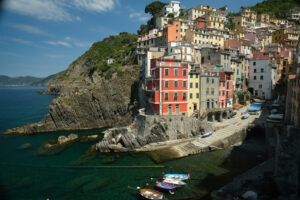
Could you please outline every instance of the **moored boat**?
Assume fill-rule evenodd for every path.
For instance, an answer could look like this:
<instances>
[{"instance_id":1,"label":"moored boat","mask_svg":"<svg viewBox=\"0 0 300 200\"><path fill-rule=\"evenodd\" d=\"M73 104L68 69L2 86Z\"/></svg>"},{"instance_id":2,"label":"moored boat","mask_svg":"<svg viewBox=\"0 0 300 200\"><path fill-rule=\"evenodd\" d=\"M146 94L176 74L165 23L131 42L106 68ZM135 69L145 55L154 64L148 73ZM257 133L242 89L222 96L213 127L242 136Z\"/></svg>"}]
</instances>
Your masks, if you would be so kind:
<instances>
[{"instance_id":1,"label":"moored boat","mask_svg":"<svg viewBox=\"0 0 300 200\"><path fill-rule=\"evenodd\" d=\"M244 113L246 114L242 115L242 119L246 119L251 115L248 113Z\"/></svg>"},{"instance_id":2,"label":"moored boat","mask_svg":"<svg viewBox=\"0 0 300 200\"><path fill-rule=\"evenodd\" d=\"M180 180L180 179L166 178L163 180L163 182L172 184L178 186L182 186L186 184L186 183Z\"/></svg>"},{"instance_id":3,"label":"moored boat","mask_svg":"<svg viewBox=\"0 0 300 200\"><path fill-rule=\"evenodd\" d=\"M170 190L172 190L177 189L175 188L178 187L173 184L168 183L164 182L158 182L156 185L156 187L163 189Z\"/></svg>"},{"instance_id":4,"label":"moored boat","mask_svg":"<svg viewBox=\"0 0 300 200\"><path fill-rule=\"evenodd\" d=\"M190 175L188 174L166 174L165 173L164 178L170 178L178 180L186 180L190 178Z\"/></svg>"},{"instance_id":5,"label":"moored boat","mask_svg":"<svg viewBox=\"0 0 300 200\"><path fill-rule=\"evenodd\" d=\"M163 195L162 193L155 190L149 189L140 189L139 191L141 196L142 196L147 199L154 200L161 200L163 199Z\"/></svg>"},{"instance_id":6,"label":"moored boat","mask_svg":"<svg viewBox=\"0 0 300 200\"><path fill-rule=\"evenodd\" d=\"M211 131L201 136L201 138L205 138L213 134L215 132Z\"/></svg>"}]
</instances>

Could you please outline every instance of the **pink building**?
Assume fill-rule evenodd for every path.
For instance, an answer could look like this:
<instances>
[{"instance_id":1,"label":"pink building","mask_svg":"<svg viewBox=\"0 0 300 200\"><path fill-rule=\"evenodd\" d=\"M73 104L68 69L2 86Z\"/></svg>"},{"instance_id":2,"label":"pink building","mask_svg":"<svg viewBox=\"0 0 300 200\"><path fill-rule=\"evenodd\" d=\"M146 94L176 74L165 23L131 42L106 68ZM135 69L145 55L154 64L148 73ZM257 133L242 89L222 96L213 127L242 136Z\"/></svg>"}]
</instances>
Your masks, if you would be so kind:
<instances>
[{"instance_id":1,"label":"pink building","mask_svg":"<svg viewBox=\"0 0 300 200\"><path fill-rule=\"evenodd\" d=\"M220 71L219 76L220 76L219 85L219 107L222 108L228 107L232 107L233 103L233 72L231 71Z\"/></svg>"}]
</instances>

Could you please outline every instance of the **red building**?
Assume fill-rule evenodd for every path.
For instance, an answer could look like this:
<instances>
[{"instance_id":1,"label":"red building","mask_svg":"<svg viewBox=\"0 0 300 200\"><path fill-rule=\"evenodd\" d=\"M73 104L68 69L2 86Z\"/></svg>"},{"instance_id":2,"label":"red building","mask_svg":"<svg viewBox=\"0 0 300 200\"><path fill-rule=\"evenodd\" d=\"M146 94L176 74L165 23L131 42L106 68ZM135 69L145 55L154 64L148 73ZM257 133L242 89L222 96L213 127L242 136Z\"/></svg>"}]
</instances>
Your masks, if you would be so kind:
<instances>
[{"instance_id":1,"label":"red building","mask_svg":"<svg viewBox=\"0 0 300 200\"><path fill-rule=\"evenodd\" d=\"M222 108L228 107L232 107L233 101L233 72L229 71L220 71L219 76L220 76L219 83L219 107Z\"/></svg>"},{"instance_id":2,"label":"red building","mask_svg":"<svg viewBox=\"0 0 300 200\"><path fill-rule=\"evenodd\" d=\"M184 116L187 111L188 99L188 66L180 61L182 60L164 59L151 59L151 77L147 81L147 91L150 97L149 101L153 108L156 113L160 115L173 115L184 114Z\"/></svg>"}]
</instances>

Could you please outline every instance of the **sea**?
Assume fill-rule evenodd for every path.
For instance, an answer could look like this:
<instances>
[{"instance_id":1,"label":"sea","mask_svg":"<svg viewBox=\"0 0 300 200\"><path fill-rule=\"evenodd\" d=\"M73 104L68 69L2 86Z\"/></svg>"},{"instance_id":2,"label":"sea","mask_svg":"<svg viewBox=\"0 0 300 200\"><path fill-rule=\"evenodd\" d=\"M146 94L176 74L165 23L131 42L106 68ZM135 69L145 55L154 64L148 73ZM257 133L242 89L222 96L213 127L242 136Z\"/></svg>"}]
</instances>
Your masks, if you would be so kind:
<instances>
[{"instance_id":1,"label":"sea","mask_svg":"<svg viewBox=\"0 0 300 200\"><path fill-rule=\"evenodd\" d=\"M90 147L98 141L84 142L76 142L52 154L41 154L40 150L43 145L61 135L67 135L74 132L80 136L96 134L103 138L104 128L95 130L41 133L33 135L8 135L0 134L0 200L7 200L71 200L91 199L108 200L127 200L142 199L138 193L137 187L144 188L154 188L156 182L161 180L164 173L189 173L191 178L184 187L179 188L172 194L162 191L166 199L210 199L210 193L230 181L235 177L263 161L263 157L238 147L234 147L223 150L204 153L174 160L156 163L148 153L101 153L90 151ZM58 96L38 94L45 87L24 87L12 86L10 87L0 87L0 132L15 127L42 120L47 113L52 100Z\"/></svg>"}]
</instances>

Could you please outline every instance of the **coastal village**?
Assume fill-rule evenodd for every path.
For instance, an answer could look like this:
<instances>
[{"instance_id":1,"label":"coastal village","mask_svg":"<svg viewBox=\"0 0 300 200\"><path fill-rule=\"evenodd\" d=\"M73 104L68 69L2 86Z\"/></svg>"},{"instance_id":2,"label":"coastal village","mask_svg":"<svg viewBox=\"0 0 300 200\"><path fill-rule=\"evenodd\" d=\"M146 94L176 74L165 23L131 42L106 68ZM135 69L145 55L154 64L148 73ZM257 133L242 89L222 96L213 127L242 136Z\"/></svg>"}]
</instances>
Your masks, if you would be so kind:
<instances>
[{"instance_id":1,"label":"coastal village","mask_svg":"<svg viewBox=\"0 0 300 200\"><path fill-rule=\"evenodd\" d=\"M109 129L105 134L104 139L96 145L96 149L102 152L137 151L151 151L168 149L173 159L208 151L221 149L242 143L251 127L264 129L266 137L266 149L269 159L257 167L237 178L231 183L223 187L212 195L214 199L271 199L262 191L253 191L260 183L270 179L274 180L282 199L296 199L299 194L299 158L300 153L298 149L300 128L300 45L299 40L300 28L299 24L300 16L300 8L290 9L286 19L278 19L266 13L258 13L248 8L241 8L241 12L237 14L228 13L227 6L218 8L202 5L188 9L181 9L181 1L172 1L163 7L155 17L155 27L139 35L136 52L142 72L139 97L142 103L137 117L134 123L128 127ZM141 195L149 199L156 195L162 198L162 194L152 190L143 190ZM164 183L167 188L169 183ZM266 176L267 172L272 175Z\"/></svg>"},{"instance_id":2,"label":"coastal village","mask_svg":"<svg viewBox=\"0 0 300 200\"><path fill-rule=\"evenodd\" d=\"M29 197L34 193L27 189L38 184L34 191L38 191L49 199L61 198L70 199L83 198L118 199L199 199L228 200L295 200L300 198L300 44L300 7L289 8L282 16L250 7L242 7L238 13L231 13L225 4L217 8L201 4L193 8L186 8L184 2L174 1L166 2L154 1L145 7L145 13L152 15L146 25L142 24L136 34L122 32L118 35L109 36L102 41L96 42L64 71L57 74L48 82L47 89L39 93L54 95L46 115L41 121L10 129L4 132L3 152L18 153L24 157L14 167L8 163L1 163L9 173L2 173L8 177L6 189L15 195L17 190ZM16 142L11 144L11 152L6 149L10 133L23 135ZM256 5L264 5L267 10L271 0L265 0ZM24 135L32 135L46 132L50 133L24 139ZM38 178L49 185L44 186L35 182ZM66 158L61 154L74 143L73 147L64 153L71 158ZM23 176L28 171L33 172L33 178ZM50 156L49 162L45 162L46 156ZM31 157L38 160L32 160L26 161ZM18 175L17 169L21 169ZM58 191L55 197L54 191Z\"/></svg>"}]
</instances>

